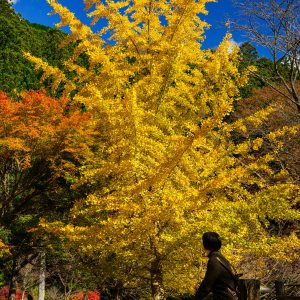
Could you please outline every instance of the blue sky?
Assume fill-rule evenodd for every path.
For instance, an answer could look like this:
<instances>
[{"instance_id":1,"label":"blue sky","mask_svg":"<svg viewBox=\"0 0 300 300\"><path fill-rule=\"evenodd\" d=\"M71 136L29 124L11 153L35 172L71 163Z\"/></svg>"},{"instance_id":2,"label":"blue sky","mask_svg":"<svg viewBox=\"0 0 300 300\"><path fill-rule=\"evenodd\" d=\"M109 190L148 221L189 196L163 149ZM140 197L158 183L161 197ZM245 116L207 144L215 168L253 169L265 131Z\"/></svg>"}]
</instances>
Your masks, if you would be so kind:
<instances>
[{"instance_id":1,"label":"blue sky","mask_svg":"<svg viewBox=\"0 0 300 300\"><path fill-rule=\"evenodd\" d=\"M208 16L202 16L211 25L210 29L206 31L206 39L203 48L215 48L220 42L226 33L226 29L224 23L229 19L234 19L236 12L232 4L232 0L219 0L218 2L206 4L209 12ZM52 27L57 23L59 19L57 15L47 15L52 10L51 6L47 4L46 0L12 0L16 3L13 6L15 10L23 16L23 17L31 22L46 25ZM86 16L84 9L83 11L84 6L81 0L60 0L59 2L70 9L79 18L85 23L88 24L89 20ZM247 40L246 37L234 32L233 35L233 40L238 43L241 43ZM263 54L260 50L260 54L263 55Z\"/></svg>"}]
</instances>

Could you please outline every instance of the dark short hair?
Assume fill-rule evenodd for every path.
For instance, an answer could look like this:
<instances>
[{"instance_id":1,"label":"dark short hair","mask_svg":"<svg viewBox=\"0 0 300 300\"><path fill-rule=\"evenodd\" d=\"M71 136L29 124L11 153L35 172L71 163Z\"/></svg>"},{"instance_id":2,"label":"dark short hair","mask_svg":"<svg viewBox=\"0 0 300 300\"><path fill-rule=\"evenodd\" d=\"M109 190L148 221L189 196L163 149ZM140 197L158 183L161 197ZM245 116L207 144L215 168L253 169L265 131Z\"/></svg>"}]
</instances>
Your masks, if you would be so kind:
<instances>
[{"instance_id":1,"label":"dark short hair","mask_svg":"<svg viewBox=\"0 0 300 300\"><path fill-rule=\"evenodd\" d=\"M221 239L218 233L214 232L205 232L202 237L203 245L206 250L214 251L218 251L221 247L222 244Z\"/></svg>"}]
</instances>

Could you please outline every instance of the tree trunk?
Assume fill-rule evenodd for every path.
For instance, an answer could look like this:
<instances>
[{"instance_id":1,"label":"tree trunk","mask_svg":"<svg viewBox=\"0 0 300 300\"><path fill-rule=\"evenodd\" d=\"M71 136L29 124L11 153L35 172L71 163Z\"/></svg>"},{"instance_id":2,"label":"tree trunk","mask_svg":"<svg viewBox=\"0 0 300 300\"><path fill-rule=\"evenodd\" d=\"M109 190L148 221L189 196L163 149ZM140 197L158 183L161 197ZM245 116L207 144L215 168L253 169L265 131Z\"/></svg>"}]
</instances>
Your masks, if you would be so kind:
<instances>
[{"instance_id":1,"label":"tree trunk","mask_svg":"<svg viewBox=\"0 0 300 300\"><path fill-rule=\"evenodd\" d=\"M9 290L8 299L11 300L15 300L16 298L17 283L16 278L16 261L14 258L13 263L12 270L9 285Z\"/></svg>"},{"instance_id":2,"label":"tree trunk","mask_svg":"<svg viewBox=\"0 0 300 300\"><path fill-rule=\"evenodd\" d=\"M120 290L121 287L118 283L116 286L112 288L110 292L111 296L111 298L115 300L119 300L121 299Z\"/></svg>"},{"instance_id":3,"label":"tree trunk","mask_svg":"<svg viewBox=\"0 0 300 300\"><path fill-rule=\"evenodd\" d=\"M22 297L21 300L25 300L26 292L27 291L23 291L22 293Z\"/></svg>"},{"instance_id":4,"label":"tree trunk","mask_svg":"<svg viewBox=\"0 0 300 300\"><path fill-rule=\"evenodd\" d=\"M40 269L39 286L38 300L44 300L45 298L45 279L46 265L45 252L42 252L40 255L40 260L41 258L40 264L41 262Z\"/></svg>"},{"instance_id":5,"label":"tree trunk","mask_svg":"<svg viewBox=\"0 0 300 300\"><path fill-rule=\"evenodd\" d=\"M165 292L163 284L163 277L162 266L160 260L155 260L151 265L151 284L152 296L153 300L162 300L166 299Z\"/></svg>"}]
</instances>

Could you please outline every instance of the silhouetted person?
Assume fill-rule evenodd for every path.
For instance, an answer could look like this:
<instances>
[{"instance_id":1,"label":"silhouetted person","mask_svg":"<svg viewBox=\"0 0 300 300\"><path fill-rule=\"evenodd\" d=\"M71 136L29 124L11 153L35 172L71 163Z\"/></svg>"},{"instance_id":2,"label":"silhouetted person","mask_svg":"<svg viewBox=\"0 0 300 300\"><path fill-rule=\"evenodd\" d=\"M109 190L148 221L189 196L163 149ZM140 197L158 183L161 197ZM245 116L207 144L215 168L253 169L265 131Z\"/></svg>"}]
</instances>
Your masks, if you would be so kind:
<instances>
[{"instance_id":1,"label":"silhouetted person","mask_svg":"<svg viewBox=\"0 0 300 300\"><path fill-rule=\"evenodd\" d=\"M208 260L206 273L204 278L197 291L195 296L195 300L209 299L218 300L230 300L237 299L235 292L235 282L232 274L230 265L226 258L219 252L222 244L220 236L215 232L205 232L202 237L204 249L208 252ZM211 297L207 298L208 294Z\"/></svg>"}]
</instances>

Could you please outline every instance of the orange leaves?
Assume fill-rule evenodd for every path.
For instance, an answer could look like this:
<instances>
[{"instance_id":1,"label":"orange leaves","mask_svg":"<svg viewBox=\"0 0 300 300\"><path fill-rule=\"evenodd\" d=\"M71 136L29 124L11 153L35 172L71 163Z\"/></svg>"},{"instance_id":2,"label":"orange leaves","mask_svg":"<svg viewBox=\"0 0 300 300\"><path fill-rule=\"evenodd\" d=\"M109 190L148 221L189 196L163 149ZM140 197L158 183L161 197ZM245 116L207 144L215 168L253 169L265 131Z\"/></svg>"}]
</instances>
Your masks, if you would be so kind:
<instances>
[{"instance_id":1,"label":"orange leaves","mask_svg":"<svg viewBox=\"0 0 300 300\"><path fill-rule=\"evenodd\" d=\"M1 257L6 256L11 254L9 250L9 247L8 246L4 244L4 243L0 238L0 258L3 258Z\"/></svg>"},{"instance_id":2,"label":"orange leaves","mask_svg":"<svg viewBox=\"0 0 300 300\"><path fill-rule=\"evenodd\" d=\"M77 107L72 105L67 98L55 99L50 97L43 91L33 91L23 93L21 101L15 101L11 99L4 93L0 92L0 155L4 158L8 159L13 157L21 169L26 169L30 167L33 159L42 158L54 161L58 154L69 152L75 153L83 148L87 149L86 144L88 134L87 128L90 117L89 113L83 112Z\"/></svg>"}]
</instances>

